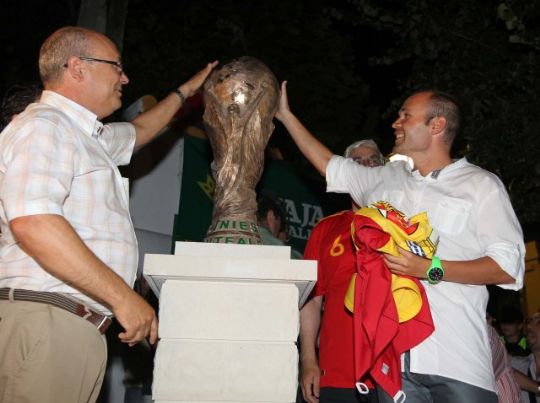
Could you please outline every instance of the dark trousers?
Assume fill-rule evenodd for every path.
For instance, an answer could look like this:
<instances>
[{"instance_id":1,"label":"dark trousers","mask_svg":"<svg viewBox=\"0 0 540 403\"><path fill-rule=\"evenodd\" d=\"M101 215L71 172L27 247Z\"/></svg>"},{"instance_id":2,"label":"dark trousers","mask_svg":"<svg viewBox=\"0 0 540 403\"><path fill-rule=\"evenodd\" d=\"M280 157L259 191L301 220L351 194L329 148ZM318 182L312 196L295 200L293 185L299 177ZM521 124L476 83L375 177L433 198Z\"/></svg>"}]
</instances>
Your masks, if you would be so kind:
<instances>
[{"instance_id":1,"label":"dark trousers","mask_svg":"<svg viewBox=\"0 0 540 403\"><path fill-rule=\"evenodd\" d=\"M320 391L320 396L319 403L378 403L377 395L376 390L371 390L369 394L365 395L359 394L355 388L341 388L323 387Z\"/></svg>"},{"instance_id":2,"label":"dark trousers","mask_svg":"<svg viewBox=\"0 0 540 403\"><path fill-rule=\"evenodd\" d=\"M406 396L406 403L498 403L498 398L496 393L479 387L452 379L440 376L414 373L410 373L410 360L409 353L405 354L405 367L402 376L402 389ZM393 398L386 394L382 389L378 388L378 398L381 403L394 403Z\"/></svg>"}]
</instances>

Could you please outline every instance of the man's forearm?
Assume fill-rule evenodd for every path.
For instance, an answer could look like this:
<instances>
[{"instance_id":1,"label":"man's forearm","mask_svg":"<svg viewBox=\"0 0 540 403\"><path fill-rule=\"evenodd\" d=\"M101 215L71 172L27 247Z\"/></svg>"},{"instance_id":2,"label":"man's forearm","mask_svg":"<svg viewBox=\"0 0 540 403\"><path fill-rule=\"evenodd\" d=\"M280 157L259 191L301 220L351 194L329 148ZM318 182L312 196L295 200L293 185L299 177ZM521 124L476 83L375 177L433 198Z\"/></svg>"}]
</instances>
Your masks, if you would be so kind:
<instances>
[{"instance_id":1,"label":"man's forearm","mask_svg":"<svg viewBox=\"0 0 540 403\"><path fill-rule=\"evenodd\" d=\"M135 147L138 148L146 144L154 138L172 119L182 105L180 97L175 94L171 93L156 105L149 110L136 117L131 123L135 126L136 132L136 138Z\"/></svg>"},{"instance_id":2,"label":"man's forearm","mask_svg":"<svg viewBox=\"0 0 540 403\"><path fill-rule=\"evenodd\" d=\"M310 364L316 364L317 360L316 355L316 343L321 321L321 315L322 297L319 296L312 299L300 310L300 333L301 361L302 363L306 362Z\"/></svg>"},{"instance_id":3,"label":"man's forearm","mask_svg":"<svg viewBox=\"0 0 540 403\"><path fill-rule=\"evenodd\" d=\"M494 284L514 284L516 280L503 270L492 258L486 256L478 259L463 261L456 261L442 260L441 262L444 269L444 276L443 280L458 283L479 285ZM418 256L408 251L400 249L401 256L384 255L385 263L394 274L403 275L408 275L423 279L427 278L426 272L430 266L432 261Z\"/></svg>"},{"instance_id":4,"label":"man's forearm","mask_svg":"<svg viewBox=\"0 0 540 403\"><path fill-rule=\"evenodd\" d=\"M171 93L151 109L141 114L131 122L135 126L136 132L136 138L135 147L138 148L152 140L171 120L182 105L181 96L185 99L195 94L218 63L217 61L209 63L189 80L183 84L178 89L182 95Z\"/></svg>"},{"instance_id":5,"label":"man's forearm","mask_svg":"<svg viewBox=\"0 0 540 403\"><path fill-rule=\"evenodd\" d=\"M444 279L448 281L467 284L476 284L480 285L493 284L510 284L515 283L515 279L506 272L490 257L482 257L482 258L466 261L441 261L445 271Z\"/></svg>"},{"instance_id":6,"label":"man's forearm","mask_svg":"<svg viewBox=\"0 0 540 403\"><path fill-rule=\"evenodd\" d=\"M287 112L282 115L280 119L302 153L312 164L322 176L326 176L326 167L333 154L329 149L310 133L300 121L296 117L292 112Z\"/></svg>"},{"instance_id":7,"label":"man's forearm","mask_svg":"<svg viewBox=\"0 0 540 403\"><path fill-rule=\"evenodd\" d=\"M322 176L326 176L326 170L328 163L332 156L332 152L311 134L291 111L288 103L287 86L287 81L281 83L281 91L278 109L275 116L278 120L282 122L297 145L306 158L310 161Z\"/></svg>"},{"instance_id":8,"label":"man's forearm","mask_svg":"<svg viewBox=\"0 0 540 403\"><path fill-rule=\"evenodd\" d=\"M83 242L70 224L62 216L50 214L19 217L10 222L11 229L21 248L39 263L41 267L52 275L94 299L103 303L112 309L121 304L127 294L132 292L131 288L113 271L100 260L94 254Z\"/></svg>"},{"instance_id":9,"label":"man's forearm","mask_svg":"<svg viewBox=\"0 0 540 403\"><path fill-rule=\"evenodd\" d=\"M513 374L516 381L520 388L520 389L531 392L535 394L539 393L538 387L539 389L539 387L538 383L529 377L518 370L517 369L513 369Z\"/></svg>"}]
</instances>

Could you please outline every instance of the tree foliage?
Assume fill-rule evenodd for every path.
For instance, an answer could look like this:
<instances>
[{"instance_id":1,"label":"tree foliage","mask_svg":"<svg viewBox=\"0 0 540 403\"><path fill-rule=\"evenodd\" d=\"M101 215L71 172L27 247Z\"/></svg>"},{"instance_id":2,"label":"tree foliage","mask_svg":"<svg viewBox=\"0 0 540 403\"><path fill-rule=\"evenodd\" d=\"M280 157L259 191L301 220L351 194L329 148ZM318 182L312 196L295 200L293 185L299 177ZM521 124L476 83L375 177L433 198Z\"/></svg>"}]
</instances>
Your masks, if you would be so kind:
<instances>
[{"instance_id":1,"label":"tree foliage","mask_svg":"<svg viewBox=\"0 0 540 403\"><path fill-rule=\"evenodd\" d=\"M540 148L540 123L536 117L539 109L538 95L540 86L536 77L540 60L539 4L525 0L509 0L498 5L489 0L441 2L426 0L404 1L390 0L350 0L334 6L329 12L336 22L350 26L352 30L361 31L380 38L380 50L373 50L367 57L373 69L391 66L400 72L396 77L399 91L404 95L420 88L436 88L456 95L462 104L466 120L458 153L466 154L471 161L497 174L507 186L514 206L522 222L540 222L540 160L537 155ZM389 110L396 111L403 97L395 97Z\"/></svg>"},{"instance_id":2,"label":"tree foliage","mask_svg":"<svg viewBox=\"0 0 540 403\"><path fill-rule=\"evenodd\" d=\"M262 0L254 2L241 2L232 0L187 2L167 1L154 2L130 0L125 37L124 59L127 71L131 78L128 96L150 93L161 95L202 67L207 62L218 58L223 64L244 55L256 57L268 65L280 82L287 79L291 106L311 128L339 152L347 145L350 138L359 132L369 112L367 85L355 71L354 62L355 55L351 43L330 24L330 20L323 12L322 1L294 2L283 0ZM292 142L279 126L274 136L287 155L298 155ZM305 158L299 158L298 163L305 164Z\"/></svg>"},{"instance_id":3,"label":"tree foliage","mask_svg":"<svg viewBox=\"0 0 540 403\"><path fill-rule=\"evenodd\" d=\"M467 120L457 152L466 154L469 159L499 175L507 187L522 223L540 222L540 161L537 157L540 139L540 124L536 116L539 110L537 74L540 54L540 3L527 0L503 0L498 4L488 0L442 2L433 0L314 0L306 1L272 0L245 1L231 0L163 0L159 1L129 0L124 41L123 61L131 81L125 92L125 106L145 93L161 97L212 59L218 59L224 63L243 55L254 56L266 63L280 80L288 79L291 106L310 129L336 152L341 152L348 143L363 137L375 137L387 152L393 140L389 126L404 97L415 89L435 87L454 94L462 101ZM31 6L23 7L13 0L5 0L3 31L5 63L1 66L0 87L3 91L10 85L37 79L37 53L41 42L57 27L76 23L78 0L64 0L59 3L34 0ZM299 155L293 143L278 124L274 138L289 158L298 156L296 164L308 172L315 173Z\"/></svg>"}]
</instances>

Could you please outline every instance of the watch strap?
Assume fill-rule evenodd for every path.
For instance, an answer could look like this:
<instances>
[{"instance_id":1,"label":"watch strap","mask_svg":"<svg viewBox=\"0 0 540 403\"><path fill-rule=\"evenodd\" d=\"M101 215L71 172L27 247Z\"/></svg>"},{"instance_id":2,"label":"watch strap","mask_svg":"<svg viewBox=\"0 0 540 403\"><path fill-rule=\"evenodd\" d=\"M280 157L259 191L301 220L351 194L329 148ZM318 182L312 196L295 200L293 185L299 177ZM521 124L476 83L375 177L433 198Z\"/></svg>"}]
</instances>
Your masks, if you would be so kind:
<instances>
[{"instance_id":1,"label":"watch strap","mask_svg":"<svg viewBox=\"0 0 540 403\"><path fill-rule=\"evenodd\" d=\"M176 94L179 98L181 102L181 105L184 105L186 98L184 94L183 94L179 88L176 88L172 90L172 93Z\"/></svg>"},{"instance_id":2,"label":"watch strap","mask_svg":"<svg viewBox=\"0 0 540 403\"><path fill-rule=\"evenodd\" d=\"M431 265L430 266L426 272L427 279L430 284L436 284L440 282L443 278L444 274L444 269L441 261L439 257L435 256L433 256L431 261ZM437 276L435 276L435 273L437 273Z\"/></svg>"}]
</instances>

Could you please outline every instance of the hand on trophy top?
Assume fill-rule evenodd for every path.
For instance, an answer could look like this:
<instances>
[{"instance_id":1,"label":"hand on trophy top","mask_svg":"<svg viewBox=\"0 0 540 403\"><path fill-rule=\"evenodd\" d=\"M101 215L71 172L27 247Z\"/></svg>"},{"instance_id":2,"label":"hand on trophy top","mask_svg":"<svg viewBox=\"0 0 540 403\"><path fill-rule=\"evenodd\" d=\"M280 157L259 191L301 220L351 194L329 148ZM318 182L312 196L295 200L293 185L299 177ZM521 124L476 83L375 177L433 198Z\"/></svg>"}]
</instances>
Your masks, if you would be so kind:
<instances>
[{"instance_id":1,"label":"hand on trophy top","mask_svg":"<svg viewBox=\"0 0 540 403\"><path fill-rule=\"evenodd\" d=\"M180 86L179 89L186 99L187 98L195 94L200 87L202 86L206 79L215 67L218 65L219 61L217 60L207 64L206 67L197 73L189 80Z\"/></svg>"},{"instance_id":2,"label":"hand on trophy top","mask_svg":"<svg viewBox=\"0 0 540 403\"><path fill-rule=\"evenodd\" d=\"M287 87L287 81L283 81L281 85L281 92L277 111L276 112L275 116L278 120L282 122L286 119L286 115L291 113L288 101L287 90L286 85Z\"/></svg>"}]
</instances>

